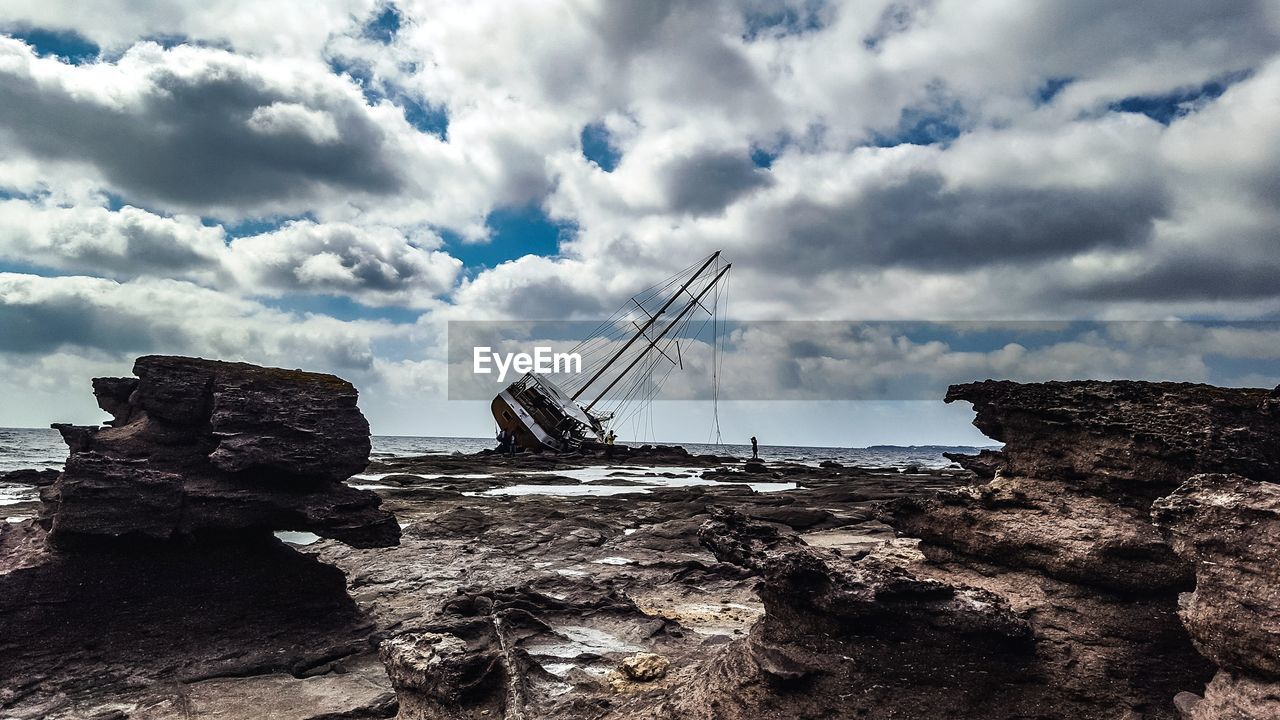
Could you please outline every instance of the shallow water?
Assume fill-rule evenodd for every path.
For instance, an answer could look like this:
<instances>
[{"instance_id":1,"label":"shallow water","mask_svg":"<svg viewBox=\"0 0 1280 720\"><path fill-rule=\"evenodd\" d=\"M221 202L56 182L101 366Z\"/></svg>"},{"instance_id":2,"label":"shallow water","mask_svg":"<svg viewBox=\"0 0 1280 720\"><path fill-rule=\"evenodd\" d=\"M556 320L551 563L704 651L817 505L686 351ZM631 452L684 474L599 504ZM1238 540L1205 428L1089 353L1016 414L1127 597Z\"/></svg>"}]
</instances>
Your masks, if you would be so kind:
<instances>
[{"instance_id":1,"label":"shallow water","mask_svg":"<svg viewBox=\"0 0 1280 720\"><path fill-rule=\"evenodd\" d=\"M35 487L22 485L0 484L0 506L16 505L21 503L34 501L38 499L38 491Z\"/></svg>"},{"instance_id":2,"label":"shallow water","mask_svg":"<svg viewBox=\"0 0 1280 720\"><path fill-rule=\"evenodd\" d=\"M52 429L22 429L0 428L0 473L21 469L60 469L67 458L68 450L57 431Z\"/></svg>"},{"instance_id":3,"label":"shallow water","mask_svg":"<svg viewBox=\"0 0 1280 720\"><path fill-rule=\"evenodd\" d=\"M933 469L949 467L951 463L942 456L942 452L976 453L980 448L969 446L876 446L860 448L777 446L761 444L760 457L767 461L787 461L815 465L825 460L832 460L843 464L871 468L899 468L912 465ZM373 459L416 455L461 453L468 454L496 447L496 441L488 438L459 438L384 436L373 436ZM677 443L693 454L727 455L742 458L751 457L750 445L733 444ZM646 443L625 441L619 438L620 443L637 446ZM648 443L653 444L677 444L673 443Z\"/></svg>"},{"instance_id":4,"label":"shallow water","mask_svg":"<svg viewBox=\"0 0 1280 720\"><path fill-rule=\"evenodd\" d=\"M631 493L648 493L651 488L735 484L746 485L758 492L779 492L797 489L793 482L752 482L744 474L742 482L704 479L705 467L614 465L568 469L535 471L528 474L563 476L577 484L517 484L470 495L524 496L529 495L569 496L604 496ZM941 454L946 451L975 452L980 448L940 446L849 448L814 448L787 446L762 446L760 456L768 461L784 460L814 465L826 460L869 468L901 468L914 465L923 468L943 468L952 464ZM58 431L50 429L20 429L0 428L0 472L26 468L61 468L68 453ZM494 441L483 438L458 438L373 436L373 459L437 454L472 453L494 447ZM372 490L394 489L379 482L391 475L411 475L426 480L450 479L471 480L494 478L492 473L466 473L451 475L395 472L391 473L362 473L352 477L354 487ZM21 485L0 485L0 507L37 500L37 488ZM750 446L693 444L683 445L693 454L710 454L746 457L750 455ZM304 544L315 541L290 532L285 541ZM611 480L625 479L637 485L610 484Z\"/></svg>"},{"instance_id":5,"label":"shallow water","mask_svg":"<svg viewBox=\"0 0 1280 720\"><path fill-rule=\"evenodd\" d=\"M943 451L975 452L980 448L943 446L836 448L761 445L760 454L763 459L774 461L782 460L810 464L831 460L844 464L873 468L898 468L914 465L923 468L941 468L949 466L950 462L941 456ZM23 468L61 468L67 456L67 449L58 432L51 429L26 429L0 428L0 473ZM372 436L372 459L435 454L472 453L495 447L494 440L487 438L460 438L385 436ZM681 443L690 453L709 454L750 457L749 445ZM360 475L361 480L374 481L386 475ZM465 475L464 478L483 478L485 475ZM673 471L677 468L661 468L660 471Z\"/></svg>"}]
</instances>

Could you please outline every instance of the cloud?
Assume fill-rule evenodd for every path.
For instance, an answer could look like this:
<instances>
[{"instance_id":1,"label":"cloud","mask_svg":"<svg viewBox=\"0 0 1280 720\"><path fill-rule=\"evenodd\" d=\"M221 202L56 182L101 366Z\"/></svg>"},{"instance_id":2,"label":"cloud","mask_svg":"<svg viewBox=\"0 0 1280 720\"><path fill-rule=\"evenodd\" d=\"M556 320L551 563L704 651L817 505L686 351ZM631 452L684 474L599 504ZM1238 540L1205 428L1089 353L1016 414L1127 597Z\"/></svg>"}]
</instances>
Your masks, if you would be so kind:
<instances>
[{"instance_id":1,"label":"cloud","mask_svg":"<svg viewBox=\"0 0 1280 720\"><path fill-rule=\"evenodd\" d=\"M816 202L804 196L794 197L764 218L763 230L777 240L763 260L811 273L847 271L856 268L903 266L937 270L960 269L993 264L1018 264L1078 253L1100 246L1130 247L1148 242L1155 221L1168 211L1158 188L1101 188L949 187L941 174L920 172L879 185L858 188L834 204Z\"/></svg>"},{"instance_id":2,"label":"cloud","mask_svg":"<svg viewBox=\"0 0 1280 720\"><path fill-rule=\"evenodd\" d=\"M131 4L109 0L83 8L19 1L0 10L0 28L47 28L78 33L103 47L101 58L76 65L37 55L22 42L0 39L0 174L0 261L10 268L84 275L29 311L54 327L73 328L62 303L98 318L100 304L74 305L90 288L146 305L147 292L169 303L171 282L248 327L281 326L246 335L231 322L209 352L272 342L348 305L310 302L317 296L348 298L401 320L397 330L355 343L380 403L442 371L431 347L443 318L600 317L634 293L718 248L733 262L730 312L742 318L876 318L899 319L1270 317L1280 315L1280 289L1270 282L1280 217L1280 10L1266 0L1172 1L1151 9L1096 0L1054 5L987 0L875 0L865 3L568 0L481 5L457 0L395 2L396 31L368 30L386 5L370 0L262 4L225 0ZM818 338L785 346L794 361L750 369L803 388L809 375L858 381L818 351L882 360L885 373L936 352L962 374L1019 370L1194 373L1175 358L1129 363L1101 340L1078 336L1055 350L1010 347L979 357L921 342L899 350L879 339L828 348ZM546 256L463 269L450 250L487 237L486 218L532 208L566 231ZM32 329L28 359L102 353ZM607 130L611 173L583 156L583 127ZM135 345L165 339L103 317L112 337L142 332ZM264 304L317 309L312 317L272 310ZM519 255L519 234L501 238Z\"/></svg>"},{"instance_id":3,"label":"cloud","mask_svg":"<svg viewBox=\"0 0 1280 720\"><path fill-rule=\"evenodd\" d=\"M394 326L373 322L343 322L320 316L297 317L180 281L141 280L125 283L86 277L44 278L0 272L0 352L38 355L76 349L119 356L163 352L332 369L346 373L365 371L373 365L372 342L381 335L395 332Z\"/></svg>"},{"instance_id":4,"label":"cloud","mask_svg":"<svg viewBox=\"0 0 1280 720\"><path fill-rule=\"evenodd\" d=\"M701 215L721 212L734 201L756 189L771 186L772 180L767 170L756 168L746 153L722 152L706 152L693 156L676 159L664 168L668 204L674 212Z\"/></svg>"},{"instance_id":5,"label":"cloud","mask_svg":"<svg viewBox=\"0 0 1280 720\"><path fill-rule=\"evenodd\" d=\"M201 278L213 283L219 275L225 252L223 233L219 228L204 227L197 219L189 217L166 218L132 207L125 207L116 212L100 207L48 207L21 200L0 201L0 258L41 266L81 272L91 272L116 278L148 276Z\"/></svg>"},{"instance_id":6,"label":"cloud","mask_svg":"<svg viewBox=\"0 0 1280 720\"><path fill-rule=\"evenodd\" d=\"M74 67L52 59L36 59L22 43L0 38L0 91L10 100L0 107L0 128L6 145L45 161L90 166L108 186L123 195L168 208L212 214L223 208L235 208L235 216L273 208L299 209L338 190L360 195L394 195L405 184L388 131L369 113L358 90L336 77L308 73L300 67L281 66L269 70L261 64L220 50L184 46L167 51L147 42L133 47L116 63Z\"/></svg>"},{"instance_id":7,"label":"cloud","mask_svg":"<svg viewBox=\"0 0 1280 720\"><path fill-rule=\"evenodd\" d=\"M302 221L290 223L277 231L231 240L228 263L238 278L243 293L281 294L302 293L348 295L369 304L430 307L432 298L451 290L462 264L447 254L431 248L440 244L437 237L428 235L410 243L400 231L385 227L364 228L342 223L319 224Z\"/></svg>"},{"instance_id":8,"label":"cloud","mask_svg":"<svg viewBox=\"0 0 1280 720\"><path fill-rule=\"evenodd\" d=\"M115 279L161 278L186 280L238 296L271 297L302 294L349 297L365 305L428 308L454 287L462 263L439 250L440 238L423 230L409 235L388 226L359 226L346 223L317 223L309 220L291 221L274 230L231 240L222 226L207 226L190 216L163 217L128 205L115 212L105 208L40 206L21 200L0 201L0 259L75 273L91 273Z\"/></svg>"},{"instance_id":9,"label":"cloud","mask_svg":"<svg viewBox=\"0 0 1280 720\"><path fill-rule=\"evenodd\" d=\"M92 4L73 7L33 0L16 0L6 4L1 21L4 25L72 29L110 51L120 51L142 40L156 38L175 40L189 39L231 47L244 54L294 57L311 56L322 51L331 34L350 30L375 11L380 0L309 0L305 2L277 2L268 4L235 0L102 0Z\"/></svg>"}]
</instances>

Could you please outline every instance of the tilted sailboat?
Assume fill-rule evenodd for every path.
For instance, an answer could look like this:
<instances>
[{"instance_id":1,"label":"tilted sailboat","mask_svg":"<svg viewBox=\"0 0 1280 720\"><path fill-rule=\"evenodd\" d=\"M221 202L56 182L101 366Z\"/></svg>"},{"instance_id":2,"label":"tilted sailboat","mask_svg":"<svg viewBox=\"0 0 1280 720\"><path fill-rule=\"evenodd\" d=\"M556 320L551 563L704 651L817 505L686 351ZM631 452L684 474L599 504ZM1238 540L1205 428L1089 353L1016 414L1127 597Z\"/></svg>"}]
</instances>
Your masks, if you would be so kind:
<instances>
[{"instance_id":1,"label":"tilted sailboat","mask_svg":"<svg viewBox=\"0 0 1280 720\"><path fill-rule=\"evenodd\" d=\"M618 311L598 326L598 332L573 349L587 358L581 375L558 383L546 375L530 371L498 393L490 405L499 429L513 444L527 450L563 452L577 450L585 443L605 441L610 423L630 404L651 400L667 375L654 382L655 370L668 363L667 373L685 363L680 343L702 329L694 320L700 317L704 326L710 321L717 348L722 321L719 316L720 301L731 265L722 261L719 250L698 263L629 299ZM607 412L596 408L603 405L611 406Z\"/></svg>"}]
</instances>

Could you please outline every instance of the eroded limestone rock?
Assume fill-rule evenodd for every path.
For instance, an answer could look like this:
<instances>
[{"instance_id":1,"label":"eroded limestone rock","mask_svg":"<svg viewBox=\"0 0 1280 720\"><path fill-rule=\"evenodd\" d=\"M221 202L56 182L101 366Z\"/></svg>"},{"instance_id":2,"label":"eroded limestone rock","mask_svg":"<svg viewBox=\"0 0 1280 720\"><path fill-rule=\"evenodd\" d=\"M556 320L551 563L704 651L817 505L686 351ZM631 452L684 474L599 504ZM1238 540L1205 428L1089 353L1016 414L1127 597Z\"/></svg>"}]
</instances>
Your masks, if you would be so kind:
<instances>
[{"instance_id":1,"label":"eroded limestone rock","mask_svg":"<svg viewBox=\"0 0 1280 720\"><path fill-rule=\"evenodd\" d=\"M356 390L347 382L331 375L190 358L149 356L135 362L136 378L97 378L93 383L98 402L115 417L109 428L57 425L72 451L62 475L51 487L41 516L53 542L64 545L99 537L142 537L162 540L208 533L261 533L276 530L308 531L362 547L392 545L399 539L399 526L375 493L346 486L342 481L366 467L370 446L368 424L356 405Z\"/></svg>"}]
</instances>

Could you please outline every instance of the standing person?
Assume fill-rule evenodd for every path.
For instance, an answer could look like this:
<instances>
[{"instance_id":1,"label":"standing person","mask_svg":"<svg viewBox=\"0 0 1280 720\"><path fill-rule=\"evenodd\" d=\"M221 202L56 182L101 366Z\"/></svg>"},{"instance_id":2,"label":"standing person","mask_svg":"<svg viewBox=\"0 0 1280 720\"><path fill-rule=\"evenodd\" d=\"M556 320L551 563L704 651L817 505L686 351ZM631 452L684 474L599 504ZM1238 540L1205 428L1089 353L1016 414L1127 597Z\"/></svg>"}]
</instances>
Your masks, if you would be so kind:
<instances>
[{"instance_id":1,"label":"standing person","mask_svg":"<svg viewBox=\"0 0 1280 720\"><path fill-rule=\"evenodd\" d=\"M752 453L752 457L755 461L759 459L758 450L758 442L756 437L752 435L751 439Z\"/></svg>"}]
</instances>

